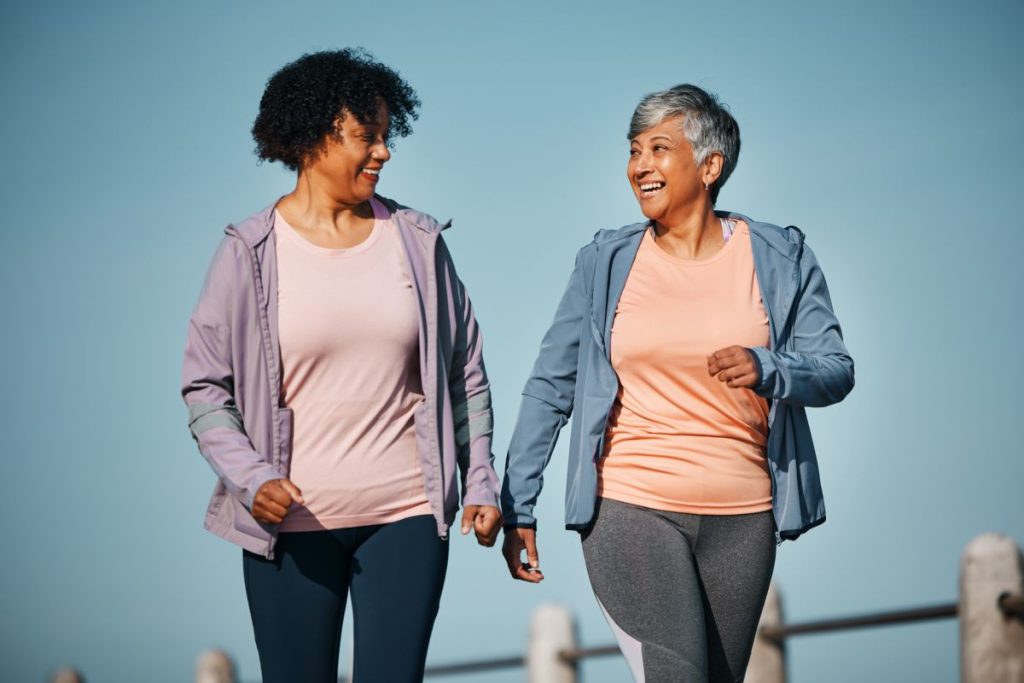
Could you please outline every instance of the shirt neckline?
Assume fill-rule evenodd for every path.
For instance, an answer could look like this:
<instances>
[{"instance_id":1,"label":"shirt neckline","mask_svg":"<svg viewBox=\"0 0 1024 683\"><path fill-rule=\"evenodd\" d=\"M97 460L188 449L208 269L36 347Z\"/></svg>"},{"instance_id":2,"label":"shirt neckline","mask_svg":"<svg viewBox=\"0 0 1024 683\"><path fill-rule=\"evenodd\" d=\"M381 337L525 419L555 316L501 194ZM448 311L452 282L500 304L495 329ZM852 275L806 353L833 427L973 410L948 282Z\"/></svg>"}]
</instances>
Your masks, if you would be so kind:
<instances>
[{"instance_id":1,"label":"shirt neckline","mask_svg":"<svg viewBox=\"0 0 1024 683\"><path fill-rule=\"evenodd\" d=\"M311 242L294 228L283 216L278 209L274 209L274 226L279 234L291 243L310 253L332 258L344 258L356 256L364 253L371 249L379 240L386 220L382 215L382 208L386 217L386 209L371 199L371 204L374 214L374 223L370 233L362 242L351 247L343 248L333 248L320 246Z\"/></svg>"},{"instance_id":2,"label":"shirt neckline","mask_svg":"<svg viewBox=\"0 0 1024 683\"><path fill-rule=\"evenodd\" d=\"M709 257L704 259L688 259L675 256L669 253L657 245L652 224L645 232L643 239L658 256L673 264L685 267L699 267L713 264L723 258L734 249L733 244L737 242L737 237L748 235L748 226L743 220L733 219L734 225L731 234L720 249Z\"/></svg>"}]
</instances>

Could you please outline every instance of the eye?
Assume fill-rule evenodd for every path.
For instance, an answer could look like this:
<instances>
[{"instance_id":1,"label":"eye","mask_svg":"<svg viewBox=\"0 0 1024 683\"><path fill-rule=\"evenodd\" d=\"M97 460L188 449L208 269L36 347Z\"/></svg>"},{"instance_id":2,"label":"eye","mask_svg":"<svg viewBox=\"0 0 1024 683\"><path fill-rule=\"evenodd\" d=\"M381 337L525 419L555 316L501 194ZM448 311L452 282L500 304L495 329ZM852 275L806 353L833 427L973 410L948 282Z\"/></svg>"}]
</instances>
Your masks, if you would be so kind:
<instances>
[{"instance_id":1,"label":"eye","mask_svg":"<svg viewBox=\"0 0 1024 683\"><path fill-rule=\"evenodd\" d=\"M662 152L668 150L667 146L660 144L658 144L654 146L654 151L657 152Z\"/></svg>"},{"instance_id":2,"label":"eye","mask_svg":"<svg viewBox=\"0 0 1024 683\"><path fill-rule=\"evenodd\" d=\"M638 149L630 149L629 154L631 158L639 156L640 152Z\"/></svg>"}]
</instances>

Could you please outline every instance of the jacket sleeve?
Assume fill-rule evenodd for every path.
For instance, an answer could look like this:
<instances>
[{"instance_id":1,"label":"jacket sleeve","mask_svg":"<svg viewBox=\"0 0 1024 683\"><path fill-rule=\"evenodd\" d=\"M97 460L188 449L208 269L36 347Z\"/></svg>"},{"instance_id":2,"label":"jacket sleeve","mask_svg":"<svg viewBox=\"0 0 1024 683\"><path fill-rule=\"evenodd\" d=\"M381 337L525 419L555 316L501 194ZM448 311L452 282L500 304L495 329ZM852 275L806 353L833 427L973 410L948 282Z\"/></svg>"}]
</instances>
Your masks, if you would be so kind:
<instances>
[{"instance_id":1,"label":"jacket sleeve","mask_svg":"<svg viewBox=\"0 0 1024 683\"><path fill-rule=\"evenodd\" d=\"M760 379L755 388L756 393L765 397L810 407L826 406L841 401L854 387L854 363L843 341L840 325L834 313L827 285L822 271L812 251L805 244L800 261L801 286L791 314L791 350L772 350L762 347L751 348L760 367Z\"/></svg>"},{"instance_id":2,"label":"jacket sleeve","mask_svg":"<svg viewBox=\"0 0 1024 683\"><path fill-rule=\"evenodd\" d=\"M235 404L232 350L232 307L239 281L244 281L239 266L244 254L239 254L234 238L228 237L222 241L209 268L200 296L189 323L182 373L182 395L188 409L189 427L200 451L230 493L251 509L253 497L264 482L282 477L253 447L244 429L241 415Z\"/></svg>"},{"instance_id":3,"label":"jacket sleeve","mask_svg":"<svg viewBox=\"0 0 1024 683\"><path fill-rule=\"evenodd\" d=\"M575 384L579 360L580 337L585 314L589 309L589 297L584 266L585 248L577 255L573 273L550 326L542 341L539 353L523 391L520 409L509 447L502 490L502 511L506 527L520 527L535 528L536 522L533 511L543 485L543 472L549 462L560 431L571 415L574 402Z\"/></svg>"},{"instance_id":4,"label":"jacket sleeve","mask_svg":"<svg viewBox=\"0 0 1024 683\"><path fill-rule=\"evenodd\" d=\"M454 308L452 319L455 325L452 363L449 372L449 391L451 396L458 464L461 476L463 505L498 506L498 478L494 468L494 458L492 450L493 417L490 388L483 358L482 336L464 285L458 277L444 242L439 237L438 246L446 279L445 285L452 293Z\"/></svg>"}]
</instances>

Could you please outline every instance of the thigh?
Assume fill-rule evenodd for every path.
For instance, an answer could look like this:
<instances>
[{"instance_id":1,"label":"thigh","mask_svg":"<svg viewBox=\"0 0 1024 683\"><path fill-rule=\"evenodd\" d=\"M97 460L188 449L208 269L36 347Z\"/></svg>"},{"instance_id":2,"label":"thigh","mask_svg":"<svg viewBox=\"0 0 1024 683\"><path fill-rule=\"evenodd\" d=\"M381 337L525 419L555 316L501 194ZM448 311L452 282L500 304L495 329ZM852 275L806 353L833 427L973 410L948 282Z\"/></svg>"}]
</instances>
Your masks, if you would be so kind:
<instances>
[{"instance_id":1,"label":"thigh","mask_svg":"<svg viewBox=\"0 0 1024 683\"><path fill-rule=\"evenodd\" d=\"M730 516L703 516L698 539L695 545L695 556L705 596L709 667L709 681L742 681L750 657L759 619L772 576L776 547L772 512L768 512Z\"/></svg>"},{"instance_id":2,"label":"thigh","mask_svg":"<svg viewBox=\"0 0 1024 683\"><path fill-rule=\"evenodd\" d=\"M648 683L705 680L707 668L703 601L689 543L681 531L651 511L602 498L598 503L594 524L583 534L583 551L592 587L637 681Z\"/></svg>"},{"instance_id":3,"label":"thigh","mask_svg":"<svg viewBox=\"0 0 1024 683\"><path fill-rule=\"evenodd\" d=\"M361 543L354 556L351 590L354 625L354 680L411 683L422 680L430 636L438 609L448 561L448 542L438 536L436 523L432 515L412 517L379 527Z\"/></svg>"},{"instance_id":4,"label":"thigh","mask_svg":"<svg viewBox=\"0 0 1024 683\"><path fill-rule=\"evenodd\" d=\"M303 681L337 683L339 636L344 614L350 569L350 556L329 531L281 533L276 547L275 560L270 560L246 551L243 556L243 568L247 595L264 683Z\"/></svg>"}]
</instances>

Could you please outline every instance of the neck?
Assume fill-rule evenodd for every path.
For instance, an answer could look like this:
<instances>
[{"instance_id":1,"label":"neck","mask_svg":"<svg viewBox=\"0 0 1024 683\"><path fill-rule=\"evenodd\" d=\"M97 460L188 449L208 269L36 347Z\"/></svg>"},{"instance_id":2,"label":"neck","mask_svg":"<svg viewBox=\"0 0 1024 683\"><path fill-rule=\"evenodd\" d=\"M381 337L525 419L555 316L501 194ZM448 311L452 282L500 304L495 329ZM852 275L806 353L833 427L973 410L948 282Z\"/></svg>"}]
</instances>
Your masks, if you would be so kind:
<instances>
[{"instance_id":1,"label":"neck","mask_svg":"<svg viewBox=\"0 0 1024 683\"><path fill-rule=\"evenodd\" d=\"M304 170L299 172L294 190L280 200L277 206L291 225L312 231L321 231L334 234L365 230L367 220L373 220L373 211L368 201L351 202L340 197L332 190L331 183L312 170Z\"/></svg>"},{"instance_id":2,"label":"neck","mask_svg":"<svg viewBox=\"0 0 1024 683\"><path fill-rule=\"evenodd\" d=\"M671 216L666 216L654 222L654 226L656 241L661 248L675 256L688 259L699 259L707 257L718 251L724 243L720 219L716 216L708 198L704 196L695 206Z\"/></svg>"}]
</instances>

